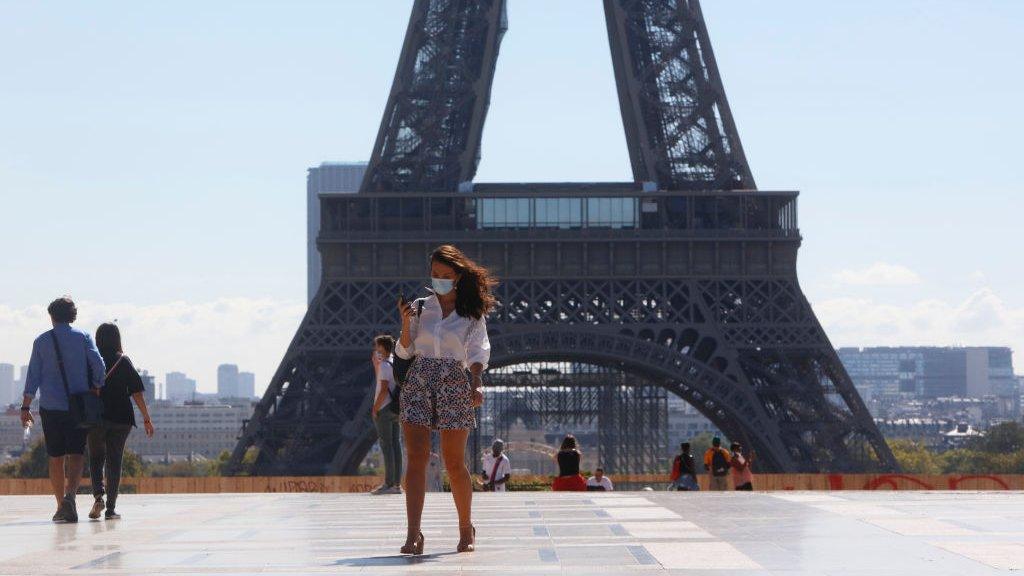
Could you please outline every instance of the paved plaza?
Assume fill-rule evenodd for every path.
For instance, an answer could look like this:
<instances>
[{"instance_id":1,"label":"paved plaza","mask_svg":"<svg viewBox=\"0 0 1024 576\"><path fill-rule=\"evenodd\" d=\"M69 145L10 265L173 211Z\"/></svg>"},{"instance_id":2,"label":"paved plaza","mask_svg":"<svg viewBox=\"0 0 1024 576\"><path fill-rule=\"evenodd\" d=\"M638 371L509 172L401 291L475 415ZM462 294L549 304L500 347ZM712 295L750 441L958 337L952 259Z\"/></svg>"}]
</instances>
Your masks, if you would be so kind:
<instances>
[{"instance_id":1,"label":"paved plaza","mask_svg":"<svg viewBox=\"0 0 1024 576\"><path fill-rule=\"evenodd\" d=\"M35 496L0 496L0 574L295 574L330 573L447 575L452 574L712 574L975 575L1024 569L1024 493L807 492L690 494L664 492L600 493L527 493L477 494L474 501L478 540L476 553L454 554L458 534L452 503L448 494L429 494L424 519L426 554L416 559L395 554L404 540L404 498L355 494L235 494L122 496L120 521L90 521L84 517L90 497L80 497L82 521L76 525L50 524L51 499Z\"/></svg>"}]
</instances>

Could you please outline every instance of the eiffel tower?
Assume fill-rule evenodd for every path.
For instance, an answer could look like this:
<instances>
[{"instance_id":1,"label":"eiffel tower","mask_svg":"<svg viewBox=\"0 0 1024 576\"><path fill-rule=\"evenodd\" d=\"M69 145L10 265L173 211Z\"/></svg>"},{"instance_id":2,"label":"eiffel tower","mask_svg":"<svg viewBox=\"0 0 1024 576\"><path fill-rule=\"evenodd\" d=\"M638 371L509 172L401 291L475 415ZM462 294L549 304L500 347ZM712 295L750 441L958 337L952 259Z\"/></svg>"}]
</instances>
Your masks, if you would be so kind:
<instances>
[{"instance_id":1,"label":"eiffel tower","mask_svg":"<svg viewBox=\"0 0 1024 576\"><path fill-rule=\"evenodd\" d=\"M376 333L396 330L395 295L421 293L431 248L451 242L498 273L500 307L489 320L493 368L541 362L585 363L617 371L682 397L730 437L757 451L761 471L795 472L895 470L894 459L799 287L795 264L801 237L797 224L797 192L758 192L730 110L698 0L603 0L613 66L634 181L582 184L474 184L500 41L507 28L506 0L416 0L385 112L361 189L355 194L322 198L319 244L323 262L323 282L260 403L244 427L228 468L236 471L251 448L256 448L253 473L271 475L353 473L377 438L369 419L371 375L367 347Z\"/></svg>"}]
</instances>

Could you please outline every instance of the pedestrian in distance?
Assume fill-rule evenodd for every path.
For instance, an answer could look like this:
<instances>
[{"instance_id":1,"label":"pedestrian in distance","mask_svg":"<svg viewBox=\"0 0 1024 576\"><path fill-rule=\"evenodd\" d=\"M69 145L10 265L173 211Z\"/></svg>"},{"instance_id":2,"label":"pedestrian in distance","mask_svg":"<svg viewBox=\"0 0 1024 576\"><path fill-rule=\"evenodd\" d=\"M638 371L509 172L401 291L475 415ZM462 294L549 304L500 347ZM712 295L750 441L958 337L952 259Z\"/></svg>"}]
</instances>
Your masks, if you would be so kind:
<instances>
[{"instance_id":1,"label":"pedestrian in distance","mask_svg":"<svg viewBox=\"0 0 1024 576\"><path fill-rule=\"evenodd\" d=\"M84 406L84 400L73 396L91 394L98 398L104 384L105 364L90 334L70 326L77 318L77 308L70 296L55 299L47 308L53 327L34 340L24 387L20 421L25 428L35 424L30 408L35 395L39 392L39 410L48 462L50 483L58 508L52 518L54 522L77 523L78 517L75 498L80 482L84 464L84 455L87 433L82 411L76 406Z\"/></svg>"},{"instance_id":2,"label":"pedestrian in distance","mask_svg":"<svg viewBox=\"0 0 1024 576\"><path fill-rule=\"evenodd\" d=\"M484 491L499 492L505 492L507 489L507 484L511 476L511 466L509 458L504 453L504 442L500 439L495 439L492 444L492 448L491 453L485 454L482 460L483 467L482 478Z\"/></svg>"},{"instance_id":3,"label":"pedestrian in distance","mask_svg":"<svg viewBox=\"0 0 1024 576\"><path fill-rule=\"evenodd\" d=\"M395 379L392 360L395 344L394 338L389 335L380 335L374 338L374 349L371 356L375 377L374 400L371 413L378 435L385 474L385 481L370 493L375 495L390 494L401 494L402 463L403 459L400 440L399 399Z\"/></svg>"},{"instance_id":4,"label":"pedestrian in distance","mask_svg":"<svg viewBox=\"0 0 1024 576\"><path fill-rule=\"evenodd\" d=\"M144 382L129 358L123 352L120 330L116 324L104 323L97 328L95 342L107 369L101 395L104 407L102 423L89 429L87 437L91 478L94 500L89 518L98 519L102 513L107 521L121 518L115 508L119 492L124 450L130 432L137 426L132 400L141 412L146 436L151 438L155 432L144 396Z\"/></svg>"},{"instance_id":5,"label":"pedestrian in distance","mask_svg":"<svg viewBox=\"0 0 1024 576\"><path fill-rule=\"evenodd\" d=\"M613 484L610 478L605 475L603 467L597 467L594 472L594 474L587 479L586 486L587 491L613 491Z\"/></svg>"},{"instance_id":6,"label":"pedestrian in distance","mask_svg":"<svg viewBox=\"0 0 1024 576\"><path fill-rule=\"evenodd\" d=\"M408 458L406 477L407 539L400 552L404 554L422 554L424 545L421 523L432 430L440 430L442 458L446 467L457 512L460 536L457 552L472 552L475 548L475 529L471 520L472 478L465 462L465 450L470 430L476 427L475 409L483 404L482 375L489 361L490 348L485 319L496 303L492 290L496 283L488 269L474 262L454 246L444 245L434 250L429 259L432 294L409 303L400 295L398 306L402 322L401 335L395 352L400 358L413 359L400 391L402 431Z\"/></svg>"},{"instance_id":7,"label":"pedestrian in distance","mask_svg":"<svg viewBox=\"0 0 1024 576\"><path fill-rule=\"evenodd\" d=\"M731 445L732 457L730 462L732 473L734 487L736 491L752 491L753 476L751 467L756 455L751 451L744 455L744 450L739 442L733 442Z\"/></svg>"},{"instance_id":8,"label":"pedestrian in distance","mask_svg":"<svg viewBox=\"0 0 1024 576\"><path fill-rule=\"evenodd\" d=\"M435 452L431 451L428 460L426 475L426 492L444 492L443 471L443 466L441 460L440 455Z\"/></svg>"},{"instance_id":9,"label":"pedestrian in distance","mask_svg":"<svg viewBox=\"0 0 1024 576\"><path fill-rule=\"evenodd\" d=\"M704 459L704 465L705 469L709 474L709 490L714 491L726 491L729 489L728 484L728 478L731 467L731 456L728 450L721 446L721 439L717 436L712 439L712 446L705 452Z\"/></svg>"},{"instance_id":10,"label":"pedestrian in distance","mask_svg":"<svg viewBox=\"0 0 1024 576\"><path fill-rule=\"evenodd\" d=\"M580 464L582 456L576 438L571 434L567 434L563 440L560 448L555 457L559 470L558 476L554 479L552 487L553 491L586 491L586 481L580 473Z\"/></svg>"},{"instance_id":11,"label":"pedestrian in distance","mask_svg":"<svg viewBox=\"0 0 1024 576\"><path fill-rule=\"evenodd\" d=\"M671 475L672 485L676 491L699 491L700 489L696 475L694 458L690 451L691 449L690 443L684 442L680 444L680 453L673 460Z\"/></svg>"}]
</instances>

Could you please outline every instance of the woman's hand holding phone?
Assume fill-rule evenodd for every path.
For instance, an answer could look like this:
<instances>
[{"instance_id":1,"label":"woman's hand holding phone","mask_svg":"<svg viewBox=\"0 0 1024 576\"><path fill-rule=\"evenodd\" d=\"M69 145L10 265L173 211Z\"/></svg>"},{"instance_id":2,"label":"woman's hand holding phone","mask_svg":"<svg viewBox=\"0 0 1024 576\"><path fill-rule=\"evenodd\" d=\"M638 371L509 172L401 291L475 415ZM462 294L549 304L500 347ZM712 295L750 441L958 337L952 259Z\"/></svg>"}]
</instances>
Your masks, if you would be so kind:
<instances>
[{"instance_id":1,"label":"woman's hand holding phone","mask_svg":"<svg viewBox=\"0 0 1024 576\"><path fill-rule=\"evenodd\" d=\"M403 329L408 327L411 319L414 313L411 303L406 300L404 294L400 294L398 304L398 308L402 323Z\"/></svg>"}]
</instances>

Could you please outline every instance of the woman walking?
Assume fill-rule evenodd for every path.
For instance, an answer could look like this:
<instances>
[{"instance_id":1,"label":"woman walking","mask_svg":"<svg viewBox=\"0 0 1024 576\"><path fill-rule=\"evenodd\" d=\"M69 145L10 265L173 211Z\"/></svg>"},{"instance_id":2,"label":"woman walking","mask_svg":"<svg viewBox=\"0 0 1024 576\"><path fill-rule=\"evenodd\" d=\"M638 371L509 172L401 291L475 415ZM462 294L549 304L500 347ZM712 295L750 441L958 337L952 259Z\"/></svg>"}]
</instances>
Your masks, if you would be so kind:
<instances>
[{"instance_id":1,"label":"woman walking","mask_svg":"<svg viewBox=\"0 0 1024 576\"><path fill-rule=\"evenodd\" d=\"M104 423L89 430L87 442L88 447L91 479L95 501L88 517L97 520L105 508L105 519L112 520L121 518L115 509L119 488L124 448L129 434L136 423L131 398L135 402L143 416L146 435L152 437L154 430L143 395L144 387L141 377L129 359L123 353L120 333L116 324L104 323L96 331L96 344L107 368L105 383L101 395L104 405Z\"/></svg>"},{"instance_id":2,"label":"woman walking","mask_svg":"<svg viewBox=\"0 0 1024 576\"><path fill-rule=\"evenodd\" d=\"M556 456L556 460L559 468L559 475L555 479L552 486L553 491L586 491L586 481L580 473L581 452L579 451L576 439L572 434L566 435Z\"/></svg>"},{"instance_id":3,"label":"woman walking","mask_svg":"<svg viewBox=\"0 0 1024 576\"><path fill-rule=\"evenodd\" d=\"M412 302L399 301L403 329L395 352L400 358L413 360L401 389L400 404L403 437L408 459L406 476L407 540L400 552L404 554L422 554L424 545L421 523L432 430L440 430L442 458L448 472L458 517L460 537L457 552L472 552L475 547L475 531L471 519L472 481L465 463L465 452L469 431L476 426L474 409L483 403L482 374L489 361L490 346L484 318L496 303L491 291L496 283L488 270L472 261L454 246L444 245L434 250L430 258L432 295Z\"/></svg>"}]
</instances>

